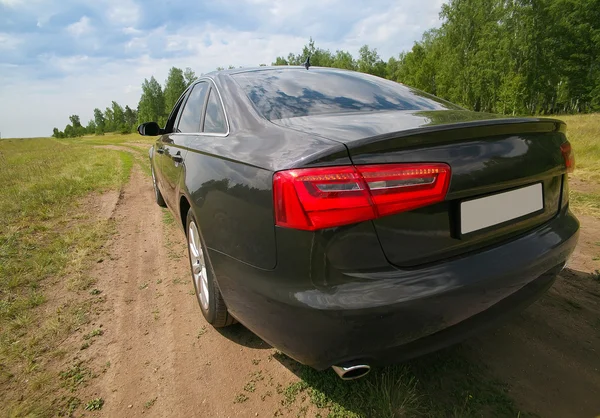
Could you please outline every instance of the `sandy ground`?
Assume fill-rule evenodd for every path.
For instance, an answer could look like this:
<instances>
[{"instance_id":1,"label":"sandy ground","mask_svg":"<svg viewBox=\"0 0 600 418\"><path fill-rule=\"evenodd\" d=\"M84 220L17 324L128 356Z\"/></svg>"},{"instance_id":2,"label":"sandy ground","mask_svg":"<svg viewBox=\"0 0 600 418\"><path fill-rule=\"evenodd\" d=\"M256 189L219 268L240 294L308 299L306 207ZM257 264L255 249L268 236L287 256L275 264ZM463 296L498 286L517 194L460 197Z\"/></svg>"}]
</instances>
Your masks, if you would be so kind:
<instances>
[{"instance_id":1,"label":"sandy ground","mask_svg":"<svg viewBox=\"0 0 600 418\"><path fill-rule=\"evenodd\" d=\"M105 308L89 327L105 331L82 356L98 375L84 391L82 398L104 397L105 405L95 416L142 416L213 417L296 415L296 411L281 407L281 389L299 378L273 358L274 350L239 324L223 330L216 330L205 322L197 305L188 269L184 235L176 225L163 223L164 213L155 203L150 179L135 166L131 179L117 200L113 194L99 205L103 215L114 217L118 232L106 246L107 255L97 264L92 274L106 298ZM501 328L490 331L466 343L476 357L486 363L499 379L509 384L511 394L523 409L543 416L578 417L594 417L600 414L600 284L589 274L600 267L600 220L584 217L580 245L570 264L547 295L529 309Z\"/></svg>"},{"instance_id":2,"label":"sandy ground","mask_svg":"<svg viewBox=\"0 0 600 418\"><path fill-rule=\"evenodd\" d=\"M104 397L104 408L94 415L110 417L123 416L233 417L238 416L271 416L281 408L279 390L298 378L271 357L275 350L238 324L223 330L216 330L205 322L198 308L189 274L184 234L176 225L165 225L162 211L155 203L150 179L135 168L129 183L122 192L113 214L118 232L106 248L108 256L98 263L93 275L107 300L105 308L89 327L102 329L104 333L81 355L99 375L83 392L85 399Z\"/></svg>"},{"instance_id":3,"label":"sandy ground","mask_svg":"<svg viewBox=\"0 0 600 418\"><path fill-rule=\"evenodd\" d=\"M510 394L524 410L546 417L600 417L600 278L593 279L590 273L600 270L600 220L580 215L581 229L579 244L567 267L559 276L556 282L544 297L499 329L492 330L465 343L486 363L500 380L509 384Z\"/></svg>"}]
</instances>

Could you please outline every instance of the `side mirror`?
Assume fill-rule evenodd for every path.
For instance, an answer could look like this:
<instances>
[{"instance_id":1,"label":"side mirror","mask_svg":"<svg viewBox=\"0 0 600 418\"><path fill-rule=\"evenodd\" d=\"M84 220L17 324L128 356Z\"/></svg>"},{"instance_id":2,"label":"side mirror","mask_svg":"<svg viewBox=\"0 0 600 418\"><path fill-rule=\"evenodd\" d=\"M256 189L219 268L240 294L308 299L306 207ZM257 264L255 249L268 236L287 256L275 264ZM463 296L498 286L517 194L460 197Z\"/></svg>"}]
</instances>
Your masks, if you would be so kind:
<instances>
[{"instance_id":1,"label":"side mirror","mask_svg":"<svg viewBox=\"0 0 600 418\"><path fill-rule=\"evenodd\" d=\"M143 123L138 126L137 130L140 135L145 136L156 136L162 133L162 130L159 125L155 122L146 122L148 123Z\"/></svg>"}]
</instances>

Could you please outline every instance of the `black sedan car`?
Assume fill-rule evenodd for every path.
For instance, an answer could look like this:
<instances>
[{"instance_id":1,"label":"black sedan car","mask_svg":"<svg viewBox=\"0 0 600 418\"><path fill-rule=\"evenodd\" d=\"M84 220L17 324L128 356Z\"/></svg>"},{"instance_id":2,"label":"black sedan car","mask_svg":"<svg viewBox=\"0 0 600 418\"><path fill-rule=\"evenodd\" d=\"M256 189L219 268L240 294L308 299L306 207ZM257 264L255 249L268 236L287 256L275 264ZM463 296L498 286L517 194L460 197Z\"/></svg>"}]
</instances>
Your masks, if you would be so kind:
<instances>
[{"instance_id":1,"label":"black sedan car","mask_svg":"<svg viewBox=\"0 0 600 418\"><path fill-rule=\"evenodd\" d=\"M400 361L450 345L533 302L552 284L576 245L579 223L569 210L567 174L575 164L563 121L538 118L508 118L472 112L409 87L377 77L349 71L310 67L262 67L218 72L203 76L187 89L173 109L164 129L149 121L138 128L142 135L160 135L149 153L157 203L168 207L179 221L187 237L191 271L201 311L208 322L218 328L237 321L292 358L320 370L331 367L345 380L367 374L371 365Z\"/></svg>"}]
</instances>

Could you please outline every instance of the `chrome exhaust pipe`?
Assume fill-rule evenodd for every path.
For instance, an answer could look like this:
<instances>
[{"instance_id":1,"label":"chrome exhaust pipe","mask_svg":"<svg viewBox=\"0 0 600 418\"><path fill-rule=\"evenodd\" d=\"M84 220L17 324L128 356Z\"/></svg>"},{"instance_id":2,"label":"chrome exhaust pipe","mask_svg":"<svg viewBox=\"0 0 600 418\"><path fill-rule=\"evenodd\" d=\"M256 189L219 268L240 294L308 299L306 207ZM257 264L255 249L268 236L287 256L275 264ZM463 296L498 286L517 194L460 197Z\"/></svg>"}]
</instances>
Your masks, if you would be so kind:
<instances>
[{"instance_id":1,"label":"chrome exhaust pipe","mask_svg":"<svg viewBox=\"0 0 600 418\"><path fill-rule=\"evenodd\" d=\"M336 373L342 380L352 380L360 378L365 376L369 373L371 368L369 365L361 364L353 364L355 365L337 366L332 366L332 368Z\"/></svg>"}]
</instances>

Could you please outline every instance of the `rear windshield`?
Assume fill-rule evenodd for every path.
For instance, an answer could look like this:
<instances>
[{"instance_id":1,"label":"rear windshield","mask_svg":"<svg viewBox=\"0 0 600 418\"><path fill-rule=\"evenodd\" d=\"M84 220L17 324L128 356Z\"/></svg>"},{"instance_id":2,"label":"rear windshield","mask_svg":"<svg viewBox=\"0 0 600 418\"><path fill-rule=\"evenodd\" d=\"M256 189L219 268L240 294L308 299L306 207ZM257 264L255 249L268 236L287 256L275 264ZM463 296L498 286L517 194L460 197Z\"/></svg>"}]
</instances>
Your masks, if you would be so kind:
<instances>
[{"instance_id":1,"label":"rear windshield","mask_svg":"<svg viewBox=\"0 0 600 418\"><path fill-rule=\"evenodd\" d=\"M401 110L437 110L460 109L456 106L424 93L394 82L362 73L337 71L333 70L310 68L309 70L301 69L290 69L255 71L233 74L232 76L245 92L261 114L269 120L323 114L374 111Z\"/></svg>"}]
</instances>

